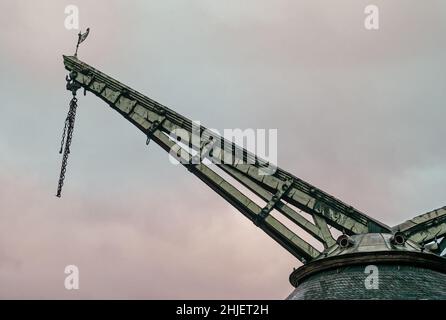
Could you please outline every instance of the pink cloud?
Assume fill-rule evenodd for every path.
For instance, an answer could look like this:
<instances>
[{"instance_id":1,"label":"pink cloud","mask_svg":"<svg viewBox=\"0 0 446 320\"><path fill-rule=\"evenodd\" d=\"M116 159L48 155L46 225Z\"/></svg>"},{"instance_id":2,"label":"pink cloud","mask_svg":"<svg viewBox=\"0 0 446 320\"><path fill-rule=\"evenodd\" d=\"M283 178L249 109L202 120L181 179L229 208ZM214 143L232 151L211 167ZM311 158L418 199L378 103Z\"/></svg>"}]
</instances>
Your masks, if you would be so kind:
<instances>
[{"instance_id":1,"label":"pink cloud","mask_svg":"<svg viewBox=\"0 0 446 320\"><path fill-rule=\"evenodd\" d=\"M38 184L15 177L2 176L0 180L0 215L2 222L0 226L0 297L5 298L234 298L284 298L292 290L286 279L292 267L298 262L259 230L209 190L204 195L182 196L166 197L167 190L151 197L144 193L134 194L129 202L118 204L112 199L107 203L98 203L91 199L81 199L71 196L59 200L51 194L46 194ZM63 289L64 266L75 263L80 269L80 290L76 292Z\"/></svg>"}]
</instances>

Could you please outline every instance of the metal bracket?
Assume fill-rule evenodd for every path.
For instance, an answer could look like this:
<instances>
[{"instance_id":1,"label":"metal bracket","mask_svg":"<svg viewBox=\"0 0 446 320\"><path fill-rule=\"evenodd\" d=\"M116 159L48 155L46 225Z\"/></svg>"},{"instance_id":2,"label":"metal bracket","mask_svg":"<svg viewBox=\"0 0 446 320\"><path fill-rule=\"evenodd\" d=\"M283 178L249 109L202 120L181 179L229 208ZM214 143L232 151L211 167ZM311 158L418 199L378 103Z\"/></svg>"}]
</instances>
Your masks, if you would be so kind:
<instances>
[{"instance_id":1,"label":"metal bracket","mask_svg":"<svg viewBox=\"0 0 446 320\"><path fill-rule=\"evenodd\" d=\"M213 136L210 136L208 140L201 145L200 147L199 154L200 152L200 157L201 159L204 154L206 158L211 158L212 156L213 155L208 152L213 149L214 145L216 142ZM207 155L209 156L206 156Z\"/></svg>"},{"instance_id":2,"label":"metal bracket","mask_svg":"<svg viewBox=\"0 0 446 320\"><path fill-rule=\"evenodd\" d=\"M166 118L164 115L157 120L154 121L148 129L146 133L147 136L146 145L150 145L149 144L154 133L162 124Z\"/></svg>"},{"instance_id":3,"label":"metal bracket","mask_svg":"<svg viewBox=\"0 0 446 320\"><path fill-rule=\"evenodd\" d=\"M213 136L210 136L208 140L202 143L201 142L200 148L197 154L191 157L190 161L192 161L190 163L186 164L185 165L188 170L191 171L194 166L195 168L195 165L200 164L202 159L202 156L208 154L209 152L213 147L215 143L214 138ZM204 158L209 158L213 156L210 153L209 156Z\"/></svg>"},{"instance_id":4,"label":"metal bracket","mask_svg":"<svg viewBox=\"0 0 446 320\"><path fill-rule=\"evenodd\" d=\"M80 84L74 80L76 79L78 73L75 71L71 71L66 77L66 83L67 81L66 88L67 90L72 92L73 96L76 96L76 92L81 88L81 84Z\"/></svg>"},{"instance_id":5,"label":"metal bracket","mask_svg":"<svg viewBox=\"0 0 446 320\"><path fill-rule=\"evenodd\" d=\"M274 208L276 205L282 198L290 189L294 180L290 179L285 181L283 185L281 187L266 205L256 217L254 221L254 223L258 226L261 224Z\"/></svg>"}]
</instances>

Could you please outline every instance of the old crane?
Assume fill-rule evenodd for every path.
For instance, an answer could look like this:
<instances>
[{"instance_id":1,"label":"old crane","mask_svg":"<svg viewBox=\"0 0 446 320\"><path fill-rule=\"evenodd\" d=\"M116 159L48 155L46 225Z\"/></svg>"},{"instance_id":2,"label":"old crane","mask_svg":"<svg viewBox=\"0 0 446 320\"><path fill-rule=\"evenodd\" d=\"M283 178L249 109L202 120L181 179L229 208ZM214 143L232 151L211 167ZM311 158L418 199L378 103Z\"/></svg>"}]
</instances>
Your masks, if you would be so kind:
<instances>
[{"instance_id":1,"label":"old crane","mask_svg":"<svg viewBox=\"0 0 446 320\"><path fill-rule=\"evenodd\" d=\"M269 175L261 173L267 163L253 154L203 127L201 129L202 139L197 142L188 138L189 151L169 137L177 128L191 132L193 124L190 120L81 61L75 56L63 56L64 65L69 72L67 88L74 95L79 88L95 95L120 114L151 140L168 152L174 147L185 152L178 153L186 168L226 200L303 264L290 275L290 283L296 287L288 299L391 299L446 298L446 259L441 255L446 247L446 206L426 213L393 227L389 227L306 182L279 168ZM215 167L264 201L264 206L258 205L252 198L226 179L209 165L202 162L193 163L183 157L192 151L200 157L224 160ZM365 269L371 265L375 266L379 272L379 291L364 285ZM70 141L76 108L76 97L73 98L66 124ZM279 215L305 232L304 237L291 229L279 219ZM319 249L307 241L308 235L321 244ZM65 173L66 158L70 152L68 140L62 170ZM63 183L63 175L59 185L59 196ZM208 151L212 142L212 156Z\"/></svg>"}]
</instances>

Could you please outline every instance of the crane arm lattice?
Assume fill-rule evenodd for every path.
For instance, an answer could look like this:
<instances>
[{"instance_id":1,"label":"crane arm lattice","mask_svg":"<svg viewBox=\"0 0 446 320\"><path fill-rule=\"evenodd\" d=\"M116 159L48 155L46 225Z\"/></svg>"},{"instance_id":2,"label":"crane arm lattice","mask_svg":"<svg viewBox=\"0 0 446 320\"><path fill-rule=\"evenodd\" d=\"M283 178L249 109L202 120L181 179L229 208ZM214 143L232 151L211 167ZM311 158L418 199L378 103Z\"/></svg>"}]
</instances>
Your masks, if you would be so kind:
<instances>
[{"instance_id":1,"label":"crane arm lattice","mask_svg":"<svg viewBox=\"0 0 446 320\"><path fill-rule=\"evenodd\" d=\"M402 232L407 238L417 243L421 244L425 244L430 242L441 238L446 236L446 206L438 209L431 211L413 218L394 227L393 226L393 230ZM442 240L442 246L445 246L446 241Z\"/></svg>"},{"instance_id":2,"label":"crane arm lattice","mask_svg":"<svg viewBox=\"0 0 446 320\"><path fill-rule=\"evenodd\" d=\"M110 77L73 56L64 56L65 67L70 73L75 82L104 101L145 134L148 142L152 140L172 155L172 150L177 150L176 157L188 170L199 178L291 253L303 262L311 261L322 253L306 240L290 229L273 214L281 214L288 222L305 231L308 235L321 243L326 248L336 243L329 228L333 227L340 231L349 235L372 232L392 232L389 227L302 180L279 168L266 175L265 170L270 167L269 163L204 127L200 128L201 140L196 141L191 136L193 129L192 121ZM250 197L244 193L203 162L195 163L189 161L195 157L218 159L216 167L245 187L266 203L261 207ZM188 150L178 142L172 134L180 129L189 133L187 141ZM311 216L312 221L301 215L301 210Z\"/></svg>"}]
</instances>

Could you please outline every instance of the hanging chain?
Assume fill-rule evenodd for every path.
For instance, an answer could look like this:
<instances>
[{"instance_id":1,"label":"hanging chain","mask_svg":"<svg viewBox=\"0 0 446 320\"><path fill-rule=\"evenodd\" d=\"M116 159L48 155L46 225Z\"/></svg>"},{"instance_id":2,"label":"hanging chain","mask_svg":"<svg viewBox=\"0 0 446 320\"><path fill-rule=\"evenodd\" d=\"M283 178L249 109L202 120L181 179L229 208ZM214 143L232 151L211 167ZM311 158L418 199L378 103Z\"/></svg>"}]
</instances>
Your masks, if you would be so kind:
<instances>
[{"instance_id":1,"label":"hanging chain","mask_svg":"<svg viewBox=\"0 0 446 320\"><path fill-rule=\"evenodd\" d=\"M56 196L61 197L62 190L64 183L65 176L72 139L74 128L77 107L77 103L76 92L81 86L77 83L75 81L77 74L76 72L72 72L66 77L67 85L67 89L71 91L73 96L70 102L69 106L69 110L66 118L62 135L61 143L59 153L62 154L63 152L61 169L60 174Z\"/></svg>"},{"instance_id":2,"label":"hanging chain","mask_svg":"<svg viewBox=\"0 0 446 320\"><path fill-rule=\"evenodd\" d=\"M77 99L74 95L70 102L70 106L66 120L64 129L62 137L60 153L63 151L63 155L61 168L58 186L56 197L61 197L62 188L64 183L65 175L68 161L68 157L70 153L70 149L74 127L77 105Z\"/></svg>"},{"instance_id":3,"label":"hanging chain","mask_svg":"<svg viewBox=\"0 0 446 320\"><path fill-rule=\"evenodd\" d=\"M64 143L65 141L66 133L68 125L68 115L67 118L66 118L64 127L62 136L61 143L60 147L59 154L62 154L63 150Z\"/></svg>"}]
</instances>

